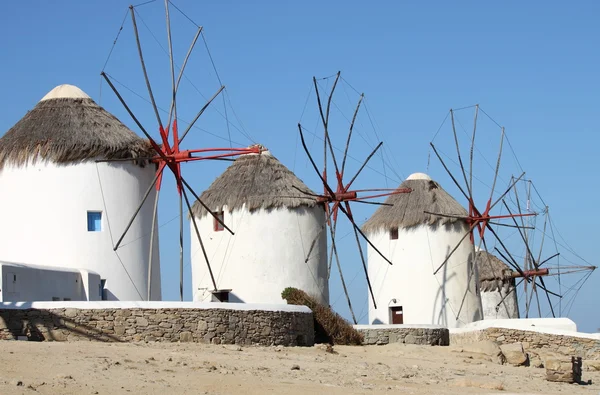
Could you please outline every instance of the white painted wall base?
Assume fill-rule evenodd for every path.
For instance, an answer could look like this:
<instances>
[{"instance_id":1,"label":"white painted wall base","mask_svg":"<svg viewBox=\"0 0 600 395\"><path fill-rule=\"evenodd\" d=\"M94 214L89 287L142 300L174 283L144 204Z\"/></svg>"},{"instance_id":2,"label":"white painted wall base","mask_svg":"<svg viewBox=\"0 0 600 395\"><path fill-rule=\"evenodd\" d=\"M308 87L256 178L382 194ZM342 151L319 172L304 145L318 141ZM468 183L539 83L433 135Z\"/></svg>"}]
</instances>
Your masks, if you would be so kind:
<instances>
[{"instance_id":1,"label":"white painted wall base","mask_svg":"<svg viewBox=\"0 0 600 395\"><path fill-rule=\"evenodd\" d=\"M575 322L568 318L539 318L517 319L506 319L484 320L471 323L462 328L458 328L450 331L454 333L460 333L465 331L485 329L492 327L498 327L511 329L534 330L532 331L540 330L577 332L577 326Z\"/></svg>"},{"instance_id":2,"label":"white painted wall base","mask_svg":"<svg viewBox=\"0 0 600 395\"><path fill-rule=\"evenodd\" d=\"M216 309L250 311L254 310L310 313L312 311L308 307L298 305L276 304L260 304L200 302L158 301L100 301L90 302L62 301L60 302L6 302L0 303L0 309L59 309L63 308L84 309L192 309L203 309L207 310Z\"/></svg>"},{"instance_id":3,"label":"white painted wall base","mask_svg":"<svg viewBox=\"0 0 600 395\"><path fill-rule=\"evenodd\" d=\"M312 208L304 207L294 208L260 209L251 213L244 208L230 212L224 207L224 221L236 234L214 230L214 218L206 215L197 221L217 285L218 289L231 289L230 302L257 303L286 303L280 296L285 287L293 287L303 290L325 304L329 303L329 294L327 278L326 239L326 232L321 232L310 258L305 263L306 255L325 218L323 207L316 206ZM207 267L191 222L192 285L194 301L210 301L212 296L210 291L214 289Z\"/></svg>"},{"instance_id":4,"label":"white painted wall base","mask_svg":"<svg viewBox=\"0 0 600 395\"><path fill-rule=\"evenodd\" d=\"M12 263L0 262L0 302L23 302L63 300L82 301L96 301L101 299L100 287L101 283L99 274L88 271L80 271L75 269L57 268L51 268L39 266L31 266Z\"/></svg>"},{"instance_id":5,"label":"white painted wall base","mask_svg":"<svg viewBox=\"0 0 600 395\"><path fill-rule=\"evenodd\" d=\"M353 328L357 330L378 329L386 329L403 328L420 329L418 328L425 329L446 329L446 327L437 325L417 324L388 324L390 325L382 324L376 324L374 325L353 325Z\"/></svg>"}]
</instances>

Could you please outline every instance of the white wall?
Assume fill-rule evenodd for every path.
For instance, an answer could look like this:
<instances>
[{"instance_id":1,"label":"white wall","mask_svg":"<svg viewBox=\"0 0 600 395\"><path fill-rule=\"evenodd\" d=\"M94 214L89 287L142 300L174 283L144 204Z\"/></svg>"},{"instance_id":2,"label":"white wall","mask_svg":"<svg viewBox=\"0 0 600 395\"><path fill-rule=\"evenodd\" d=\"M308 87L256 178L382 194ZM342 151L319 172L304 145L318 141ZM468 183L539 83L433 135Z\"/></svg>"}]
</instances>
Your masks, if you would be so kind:
<instances>
[{"instance_id":1,"label":"white wall","mask_svg":"<svg viewBox=\"0 0 600 395\"><path fill-rule=\"evenodd\" d=\"M391 266L376 253L370 245L368 249L368 271L377 303L377 310L369 298L369 324L391 324L389 306L403 306L404 324L423 324L440 325L446 327L459 327L465 324L482 318L481 301L477 287L476 269L472 261L473 248L467 236L443 268L434 276L434 272L442 263L468 229L465 225L456 223L455 227L431 227L422 225L409 229L398 229L398 240L391 240L388 231L379 231L368 234L369 239L375 244L382 253L393 262Z\"/></svg>"},{"instance_id":2,"label":"white wall","mask_svg":"<svg viewBox=\"0 0 600 395\"><path fill-rule=\"evenodd\" d=\"M100 290L100 278L98 274L87 271L83 273L73 269L49 268L38 266L33 267L3 262L0 265L0 301L5 302L34 301L52 301L54 297L61 301L67 298L74 301L99 300Z\"/></svg>"},{"instance_id":3,"label":"white wall","mask_svg":"<svg viewBox=\"0 0 600 395\"><path fill-rule=\"evenodd\" d=\"M532 318L485 320L471 323L462 328L450 332L455 333L462 333L494 327L512 329L518 329L534 331L542 333L549 333L560 334L563 332L577 332L577 327L576 323L568 318L563 317L559 318Z\"/></svg>"},{"instance_id":4,"label":"white wall","mask_svg":"<svg viewBox=\"0 0 600 395\"><path fill-rule=\"evenodd\" d=\"M517 293L513 286L508 287L503 287L499 290L482 292L481 295L484 319L508 319L519 318L519 312L517 300ZM510 294L507 293L511 290Z\"/></svg>"},{"instance_id":5,"label":"white wall","mask_svg":"<svg viewBox=\"0 0 600 395\"><path fill-rule=\"evenodd\" d=\"M42 162L22 168L5 167L0 174L0 260L27 264L84 269L99 273L106 282L108 298L112 300L143 300L147 298L147 272L154 192L150 196L117 252L113 252L113 247L142 198L144 192L154 177L154 166L142 168L126 162L97 163L92 161L73 165L60 165ZM152 300L160 300L160 275L157 238L153 250ZM87 210L102 211L102 232L87 232Z\"/></svg>"},{"instance_id":6,"label":"white wall","mask_svg":"<svg viewBox=\"0 0 600 395\"><path fill-rule=\"evenodd\" d=\"M304 262L311 243L325 219L324 209L318 206L313 208L302 207L294 209L257 210L252 213L243 208L232 213L225 207L225 224L234 231L233 237L227 230L214 231L212 215L205 216L197 222L208 256L219 289L232 289L229 301L249 303L286 303L280 296L285 287L295 287L315 296L324 303L328 303L329 297L327 277L326 241L326 233L322 232L308 262ZM190 219L191 234L192 286L194 301L210 301L213 287L207 267L196 236L193 224Z\"/></svg>"},{"instance_id":7,"label":"white wall","mask_svg":"<svg viewBox=\"0 0 600 395\"><path fill-rule=\"evenodd\" d=\"M299 305L271 304L266 305L258 304L234 303L221 303L209 302L205 303L197 302L165 301L111 301L89 302L67 301L61 301L59 302L4 302L0 303L0 309L16 310L29 309L56 309L67 308L88 310L89 309L150 309L154 310L161 309L192 309L213 310L217 309L226 310L249 311L255 310L275 312L289 312L310 313L311 311L308 307Z\"/></svg>"}]
</instances>

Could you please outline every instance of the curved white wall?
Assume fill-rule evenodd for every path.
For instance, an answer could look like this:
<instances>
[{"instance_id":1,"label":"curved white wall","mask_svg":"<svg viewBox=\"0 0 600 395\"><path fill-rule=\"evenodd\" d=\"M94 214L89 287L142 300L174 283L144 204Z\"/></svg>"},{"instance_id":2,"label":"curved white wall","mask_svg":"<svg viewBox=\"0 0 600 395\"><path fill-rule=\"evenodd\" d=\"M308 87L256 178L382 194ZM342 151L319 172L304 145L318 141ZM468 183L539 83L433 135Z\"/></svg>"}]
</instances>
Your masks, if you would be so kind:
<instances>
[{"instance_id":1,"label":"curved white wall","mask_svg":"<svg viewBox=\"0 0 600 395\"><path fill-rule=\"evenodd\" d=\"M146 300L151 221L155 191L150 196L116 253L113 248L154 177L154 166L140 167L126 162L98 163L91 161L72 165L59 165L52 163L42 162L23 167L5 167L0 172L0 260L18 263L57 267L85 269L98 273L106 282L108 300ZM160 272L158 246L158 237L156 237L153 250L152 300L160 300ZM98 232L87 232L87 211L102 211L102 230Z\"/></svg>"},{"instance_id":2,"label":"curved white wall","mask_svg":"<svg viewBox=\"0 0 600 395\"><path fill-rule=\"evenodd\" d=\"M443 226L435 228L423 225L410 229L398 229L398 239L392 241L388 231L379 231L368 234L369 238L385 256L393 262L391 266L369 246L368 251L368 271L377 303L377 310L369 298L369 324L391 324L390 306L402 306L404 324L430 324L448 327L459 327L467 323L482 319L481 301L477 288L477 274L472 262L473 248L467 237L442 269L434 277L433 273L468 230L466 226L460 225L450 228ZM469 274L472 270L473 274L469 281Z\"/></svg>"},{"instance_id":3,"label":"curved white wall","mask_svg":"<svg viewBox=\"0 0 600 395\"><path fill-rule=\"evenodd\" d=\"M295 287L315 296L322 302L328 303L329 297L327 277L326 241L326 232L321 233L309 260L305 264L305 259L311 243L325 219L324 211L321 207L288 209L258 210L251 213L244 208L230 212L224 207L225 224L233 230L236 235L231 235L227 230L214 231L212 216L205 216L201 219L195 219L207 251L218 289L232 289L229 301L249 303L286 303L280 296L285 287ZM213 287L207 267L190 218L193 301L210 301Z\"/></svg>"},{"instance_id":4,"label":"curved white wall","mask_svg":"<svg viewBox=\"0 0 600 395\"><path fill-rule=\"evenodd\" d=\"M504 287L499 290L493 291L481 292L481 296L484 319L508 319L519 318L519 314L517 298L517 293L513 286L508 287Z\"/></svg>"}]
</instances>

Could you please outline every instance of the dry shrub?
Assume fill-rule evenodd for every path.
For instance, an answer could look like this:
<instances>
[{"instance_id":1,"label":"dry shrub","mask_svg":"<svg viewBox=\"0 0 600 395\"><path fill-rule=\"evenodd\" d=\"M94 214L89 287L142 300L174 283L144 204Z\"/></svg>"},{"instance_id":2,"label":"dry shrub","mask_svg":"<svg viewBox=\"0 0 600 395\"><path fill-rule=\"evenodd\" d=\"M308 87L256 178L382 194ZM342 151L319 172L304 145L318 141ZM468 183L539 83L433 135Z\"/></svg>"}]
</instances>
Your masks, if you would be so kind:
<instances>
[{"instance_id":1,"label":"dry shrub","mask_svg":"<svg viewBox=\"0 0 600 395\"><path fill-rule=\"evenodd\" d=\"M304 305L310 308L313 312L315 323L315 343L328 343L338 345L362 345L363 339L363 335L353 328L351 324L332 310L329 306L325 306L303 291L295 288L288 287L282 293L282 298L292 305Z\"/></svg>"}]
</instances>

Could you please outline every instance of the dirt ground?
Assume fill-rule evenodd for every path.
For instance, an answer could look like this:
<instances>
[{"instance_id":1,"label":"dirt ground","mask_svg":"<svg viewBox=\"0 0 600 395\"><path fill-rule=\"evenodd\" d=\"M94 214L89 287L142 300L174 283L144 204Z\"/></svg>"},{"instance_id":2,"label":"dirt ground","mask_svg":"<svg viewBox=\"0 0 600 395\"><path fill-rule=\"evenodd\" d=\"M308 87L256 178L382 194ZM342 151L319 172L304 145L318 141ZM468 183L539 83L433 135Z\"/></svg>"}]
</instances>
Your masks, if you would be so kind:
<instances>
[{"instance_id":1,"label":"dirt ground","mask_svg":"<svg viewBox=\"0 0 600 395\"><path fill-rule=\"evenodd\" d=\"M219 346L188 343L159 344L133 344L84 342L62 343L45 343L17 341L0 342L0 394L7 394L189 394L384 394L396 393L411 394L486 394L499 393L560 394L600 394L600 372L584 372L583 380L593 380L591 385L566 384L546 382L544 369L500 365L468 356L453 347L432 347L400 345L353 347L335 346L333 355L320 346L304 348Z\"/></svg>"}]
</instances>

